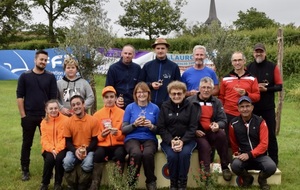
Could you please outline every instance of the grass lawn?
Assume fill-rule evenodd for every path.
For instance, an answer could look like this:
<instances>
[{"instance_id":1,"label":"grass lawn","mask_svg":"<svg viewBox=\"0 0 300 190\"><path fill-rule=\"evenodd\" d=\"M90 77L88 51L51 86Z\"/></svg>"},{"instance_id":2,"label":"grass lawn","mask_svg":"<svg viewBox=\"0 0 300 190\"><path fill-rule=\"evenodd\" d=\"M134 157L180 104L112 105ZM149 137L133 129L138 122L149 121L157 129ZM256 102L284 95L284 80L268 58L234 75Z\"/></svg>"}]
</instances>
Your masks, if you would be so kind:
<instances>
[{"instance_id":1,"label":"grass lawn","mask_svg":"<svg viewBox=\"0 0 300 190\"><path fill-rule=\"evenodd\" d=\"M30 168L31 176L31 180L26 182L21 182L20 156L21 142L22 140L20 122L20 118L16 102L16 97L15 93L16 89L17 81L0 81L0 119L1 123L0 130L0 176L0 190L35 190L39 189L42 174L43 160L41 154L41 150L40 139L38 129L36 132L34 142L31 153L31 163ZM300 185L300 181L298 178L300 171L300 148L299 144L300 134L300 127L298 126L300 123L300 104L293 102L284 102L280 133L278 137L279 147L279 168L282 172L282 184L279 186L272 186L272 190L293 190L298 189ZM98 110L102 104L101 91L104 83L104 77L97 77ZM236 187L219 187L216 189L240 189ZM258 189L258 187L253 187L250 189ZM50 189L53 188L51 183Z\"/></svg>"}]
</instances>

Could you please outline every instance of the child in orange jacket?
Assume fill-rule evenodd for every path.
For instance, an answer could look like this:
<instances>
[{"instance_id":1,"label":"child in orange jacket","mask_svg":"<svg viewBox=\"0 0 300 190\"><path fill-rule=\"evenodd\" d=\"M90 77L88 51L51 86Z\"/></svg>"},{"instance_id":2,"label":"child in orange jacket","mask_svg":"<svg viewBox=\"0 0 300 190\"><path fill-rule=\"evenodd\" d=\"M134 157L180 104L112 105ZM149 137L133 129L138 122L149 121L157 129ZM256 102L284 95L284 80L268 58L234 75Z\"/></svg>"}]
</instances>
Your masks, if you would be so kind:
<instances>
[{"instance_id":1,"label":"child in orange jacket","mask_svg":"<svg viewBox=\"0 0 300 190\"><path fill-rule=\"evenodd\" d=\"M45 106L45 110L46 114L45 118L41 121L41 135L42 155L44 158L44 166L43 171L42 182L40 190L48 189L48 185L49 185L52 174L53 169L55 166L55 182L54 189L62 189L61 185L64 173L64 169L62 165L62 161L66 154L66 149L65 139L63 135L65 125L68 118L59 112L59 104L57 100L53 99L47 102Z\"/></svg>"}]
</instances>

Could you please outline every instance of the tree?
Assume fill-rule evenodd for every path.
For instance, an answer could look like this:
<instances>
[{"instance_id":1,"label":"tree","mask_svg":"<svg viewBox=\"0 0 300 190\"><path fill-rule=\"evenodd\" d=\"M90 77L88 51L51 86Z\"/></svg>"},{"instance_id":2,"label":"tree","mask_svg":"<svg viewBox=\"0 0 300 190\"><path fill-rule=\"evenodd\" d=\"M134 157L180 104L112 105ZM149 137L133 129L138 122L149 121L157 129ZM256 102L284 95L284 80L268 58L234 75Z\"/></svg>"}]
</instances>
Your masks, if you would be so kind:
<instances>
[{"instance_id":1,"label":"tree","mask_svg":"<svg viewBox=\"0 0 300 190\"><path fill-rule=\"evenodd\" d=\"M0 48L7 48L9 43L14 40L15 36L26 24L24 20L29 20L30 20L30 13L29 6L22 0L2 0L0 3ZM23 20L19 17L23 17Z\"/></svg>"},{"instance_id":2,"label":"tree","mask_svg":"<svg viewBox=\"0 0 300 190\"><path fill-rule=\"evenodd\" d=\"M275 20L268 18L264 12L258 12L256 8L250 7L252 8L248 9L246 13L245 13L241 11L238 12L238 16L239 18L235 21L233 23L236 27L237 29L242 30L253 30L257 28L263 28L268 27L279 26L279 23L275 22Z\"/></svg>"},{"instance_id":3,"label":"tree","mask_svg":"<svg viewBox=\"0 0 300 190\"><path fill-rule=\"evenodd\" d=\"M126 14L119 16L119 20L116 22L125 28L127 36L135 36L140 34L144 34L149 37L150 42L154 37L158 37L161 35L166 35L173 31L179 31L185 25L186 19L180 19L182 14L181 7L187 4L186 0L176 0L173 7L169 4L171 4L169 0L124 0L120 1L120 5L124 8Z\"/></svg>"},{"instance_id":4,"label":"tree","mask_svg":"<svg viewBox=\"0 0 300 190\"><path fill-rule=\"evenodd\" d=\"M82 12L75 20L74 24L66 35L66 41L60 45L61 49L69 55L74 57L78 60L79 64L79 71L81 76L87 80L88 80L94 92L95 98L94 106L91 111L93 114L97 109L97 103L96 88L94 75L97 68L108 61L104 56L105 52L110 48L113 42L115 35L112 35L112 29L109 25L110 20L107 17L107 12L102 8L106 0L95 0L93 4L90 5L90 9L86 12ZM98 53L101 47L102 53Z\"/></svg>"},{"instance_id":5,"label":"tree","mask_svg":"<svg viewBox=\"0 0 300 190\"><path fill-rule=\"evenodd\" d=\"M79 0L81 1L75 0L32 0L32 6L37 7L42 7L45 12L46 12L48 20L48 28L49 42L54 43L58 42L56 40L54 23L56 20L63 19L68 19L70 15L74 14L78 14L78 12L85 10L87 9L85 8L90 7L87 5L93 4L95 0Z\"/></svg>"}]
</instances>

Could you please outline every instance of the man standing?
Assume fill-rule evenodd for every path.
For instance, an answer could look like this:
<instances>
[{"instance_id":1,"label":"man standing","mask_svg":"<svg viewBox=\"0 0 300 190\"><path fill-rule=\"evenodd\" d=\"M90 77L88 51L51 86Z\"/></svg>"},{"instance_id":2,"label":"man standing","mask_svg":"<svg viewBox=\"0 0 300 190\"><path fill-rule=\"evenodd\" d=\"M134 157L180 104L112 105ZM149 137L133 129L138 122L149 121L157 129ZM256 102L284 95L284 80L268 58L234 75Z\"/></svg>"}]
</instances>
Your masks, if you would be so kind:
<instances>
[{"instance_id":1,"label":"man standing","mask_svg":"<svg viewBox=\"0 0 300 190\"><path fill-rule=\"evenodd\" d=\"M259 84L260 96L261 96L260 101L254 103L254 110L253 112L257 115L262 116L266 122L269 130L269 140L268 153L274 162L278 165L278 145L276 135L275 105L274 100L275 92L282 90L282 80L279 69L277 65L271 62L266 59L266 50L264 44L259 43L254 46L254 50L253 55L255 60L247 66L248 71L252 74L257 78Z\"/></svg>"},{"instance_id":2,"label":"man standing","mask_svg":"<svg viewBox=\"0 0 300 190\"><path fill-rule=\"evenodd\" d=\"M167 54L169 46L170 46L164 38L158 38L152 46L156 55L156 59L146 63L143 67L140 75L139 80L147 83L151 90L151 101L160 107L163 102L164 101L169 99L169 95L167 91L167 86L171 81L178 80L180 81L181 79L180 71L178 65L167 58Z\"/></svg>"},{"instance_id":3,"label":"man standing","mask_svg":"<svg viewBox=\"0 0 300 190\"><path fill-rule=\"evenodd\" d=\"M132 61L135 55L135 50L133 46L131 45L125 45L122 50L121 55L121 59L117 62L111 65L109 68L106 78L106 82L105 86L112 86L116 89L118 98L117 97L116 105L121 108L125 109L127 105L133 102L133 92L134 88L138 81L138 79L141 69L140 65L137 64L133 62Z\"/></svg>"},{"instance_id":4,"label":"man standing","mask_svg":"<svg viewBox=\"0 0 300 190\"><path fill-rule=\"evenodd\" d=\"M216 96L219 92L219 82L216 73L210 68L205 66L204 60L206 59L206 49L205 47L200 45L196 45L193 49L193 58L196 64L192 67L183 72L182 77L182 81L186 84L187 88L188 91L186 95L189 96L195 95L198 91L199 84L200 80L204 77L209 77L213 79L214 83L214 88L212 94Z\"/></svg>"},{"instance_id":5,"label":"man standing","mask_svg":"<svg viewBox=\"0 0 300 190\"><path fill-rule=\"evenodd\" d=\"M30 163L30 153L36 128L38 126L39 130L42 119L45 115L45 104L48 100L57 98L57 87L56 80L55 76L51 73L45 70L47 64L48 58L48 54L45 50L40 50L35 53L35 57L34 61L35 65L33 69L22 73L18 80L18 84L16 92L17 98L17 103L19 111L21 117L22 135L21 163L22 175L22 180L26 181L30 179L29 167Z\"/></svg>"},{"instance_id":6,"label":"man standing","mask_svg":"<svg viewBox=\"0 0 300 190\"><path fill-rule=\"evenodd\" d=\"M99 131L99 127L98 120L85 112L85 107L84 98L79 95L74 95L70 100L71 108L74 113L69 119L67 123L64 131L64 135L66 139L66 144L67 150L66 156L63 161L63 166L65 170L65 178L68 184L69 189L73 189L84 190L88 189L91 182L92 173L93 167L93 161L94 151L98 142L97 137ZM80 168L75 167L80 164Z\"/></svg>"},{"instance_id":7,"label":"man standing","mask_svg":"<svg viewBox=\"0 0 300 190\"><path fill-rule=\"evenodd\" d=\"M219 99L220 99L224 106L224 109L227 117L228 123L235 117L239 115L238 107L236 103L241 96L249 96L253 102L257 102L260 98L260 96L257 79L248 72L245 68L246 58L242 52L235 52L232 54L231 61L234 69L227 75L223 77L220 87ZM228 129L226 127L226 132Z\"/></svg>"},{"instance_id":8,"label":"man standing","mask_svg":"<svg viewBox=\"0 0 300 190\"><path fill-rule=\"evenodd\" d=\"M272 160L266 153L268 145L268 128L264 119L256 115L252 114L253 108L251 99L247 96L242 96L238 101L238 109L240 116L234 118L231 122L229 130L231 146L233 151L233 160L231 166L232 171L237 175L242 178L242 187L248 187L252 184L254 179L252 175L248 173L248 170L254 169L255 170L260 170L258 178L258 182L260 186L261 190L268 190L271 188L267 183L267 179L276 172L276 164Z\"/></svg>"}]
</instances>

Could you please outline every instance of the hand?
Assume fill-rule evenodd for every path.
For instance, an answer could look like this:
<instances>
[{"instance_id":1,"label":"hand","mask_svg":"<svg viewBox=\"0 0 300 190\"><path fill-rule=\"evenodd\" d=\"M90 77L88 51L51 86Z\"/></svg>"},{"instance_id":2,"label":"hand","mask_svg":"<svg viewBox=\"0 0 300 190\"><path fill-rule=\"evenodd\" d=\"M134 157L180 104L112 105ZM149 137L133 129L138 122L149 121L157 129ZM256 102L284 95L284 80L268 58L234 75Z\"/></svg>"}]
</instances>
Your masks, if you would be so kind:
<instances>
[{"instance_id":1,"label":"hand","mask_svg":"<svg viewBox=\"0 0 300 190\"><path fill-rule=\"evenodd\" d=\"M243 161L247 161L249 159L249 155L247 153L243 153L239 155L235 158L237 158Z\"/></svg>"},{"instance_id":2,"label":"hand","mask_svg":"<svg viewBox=\"0 0 300 190\"><path fill-rule=\"evenodd\" d=\"M268 90L267 89L266 86L269 84L266 83L260 83L258 84L260 92L264 92Z\"/></svg>"},{"instance_id":3,"label":"hand","mask_svg":"<svg viewBox=\"0 0 300 190\"><path fill-rule=\"evenodd\" d=\"M234 87L234 90L241 96L245 96L246 94L246 90L242 88Z\"/></svg>"},{"instance_id":4,"label":"hand","mask_svg":"<svg viewBox=\"0 0 300 190\"><path fill-rule=\"evenodd\" d=\"M182 150L183 145L183 141L179 139L180 140L173 140L175 139L171 140L171 148L172 148L174 152L181 152Z\"/></svg>"},{"instance_id":5,"label":"hand","mask_svg":"<svg viewBox=\"0 0 300 190\"><path fill-rule=\"evenodd\" d=\"M144 126L150 129L152 129L153 124L152 124L150 120L146 119L145 118L144 125Z\"/></svg>"},{"instance_id":6,"label":"hand","mask_svg":"<svg viewBox=\"0 0 300 190\"><path fill-rule=\"evenodd\" d=\"M54 159L56 159L57 153L55 149L54 150L53 148L52 153L54 157Z\"/></svg>"},{"instance_id":7,"label":"hand","mask_svg":"<svg viewBox=\"0 0 300 190\"><path fill-rule=\"evenodd\" d=\"M145 116L140 116L135 120L134 124L136 127L139 126L145 126L146 119Z\"/></svg>"},{"instance_id":8,"label":"hand","mask_svg":"<svg viewBox=\"0 0 300 190\"><path fill-rule=\"evenodd\" d=\"M78 147L80 148L77 148L75 152L75 156L80 160L83 160L86 156L87 152L85 147L83 151L83 147Z\"/></svg>"},{"instance_id":9,"label":"hand","mask_svg":"<svg viewBox=\"0 0 300 190\"><path fill-rule=\"evenodd\" d=\"M125 107L124 106L124 98L122 97L118 97L116 101L116 105L121 108Z\"/></svg>"},{"instance_id":10,"label":"hand","mask_svg":"<svg viewBox=\"0 0 300 190\"><path fill-rule=\"evenodd\" d=\"M210 126L212 132L217 132L219 130L219 126L218 123L214 122L212 122Z\"/></svg>"},{"instance_id":11,"label":"hand","mask_svg":"<svg viewBox=\"0 0 300 190\"><path fill-rule=\"evenodd\" d=\"M205 136L205 133L204 132L200 130L196 130L196 135L197 137L201 137Z\"/></svg>"},{"instance_id":12,"label":"hand","mask_svg":"<svg viewBox=\"0 0 300 190\"><path fill-rule=\"evenodd\" d=\"M104 139L111 131L111 129L110 128L106 128L102 131L101 135Z\"/></svg>"},{"instance_id":13,"label":"hand","mask_svg":"<svg viewBox=\"0 0 300 190\"><path fill-rule=\"evenodd\" d=\"M158 82L152 82L151 84L153 88L153 89L157 90L161 87L159 86L162 86L162 84Z\"/></svg>"},{"instance_id":14,"label":"hand","mask_svg":"<svg viewBox=\"0 0 300 190\"><path fill-rule=\"evenodd\" d=\"M110 132L112 135L117 135L118 131L118 129L116 128L112 128L111 127Z\"/></svg>"},{"instance_id":15,"label":"hand","mask_svg":"<svg viewBox=\"0 0 300 190\"><path fill-rule=\"evenodd\" d=\"M66 108L62 108L60 111L61 113L69 117L73 115L73 111Z\"/></svg>"}]
</instances>

